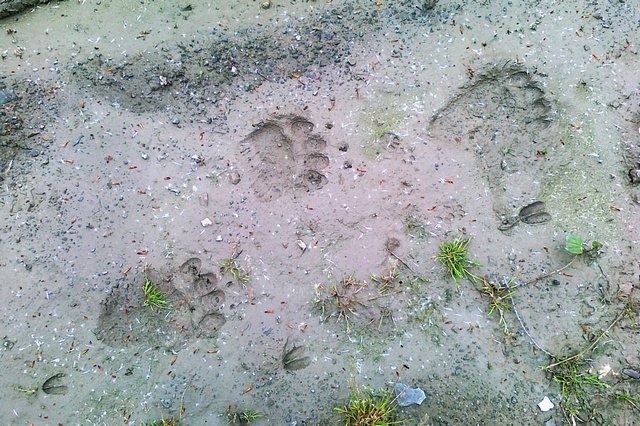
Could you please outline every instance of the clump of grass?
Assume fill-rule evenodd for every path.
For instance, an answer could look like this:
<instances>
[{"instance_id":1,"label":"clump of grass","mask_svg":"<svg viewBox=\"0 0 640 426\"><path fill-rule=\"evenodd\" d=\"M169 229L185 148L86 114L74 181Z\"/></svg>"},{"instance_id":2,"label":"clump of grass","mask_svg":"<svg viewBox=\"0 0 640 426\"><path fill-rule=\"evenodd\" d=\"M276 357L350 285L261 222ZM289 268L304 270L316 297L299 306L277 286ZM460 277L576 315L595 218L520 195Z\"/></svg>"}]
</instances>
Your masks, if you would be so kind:
<instances>
[{"instance_id":1,"label":"clump of grass","mask_svg":"<svg viewBox=\"0 0 640 426\"><path fill-rule=\"evenodd\" d=\"M231 256L229 258L218 261L218 264L220 268L220 272L222 275L231 274L231 275L235 281L242 285L245 288L250 279L249 274L243 267L238 264L237 260L242 251L240 248L239 243L234 244Z\"/></svg>"},{"instance_id":2,"label":"clump of grass","mask_svg":"<svg viewBox=\"0 0 640 426\"><path fill-rule=\"evenodd\" d=\"M180 426L180 422L179 421L174 419L175 418L171 418L167 419L162 419L157 421L153 421L149 423L142 423L143 426Z\"/></svg>"},{"instance_id":3,"label":"clump of grass","mask_svg":"<svg viewBox=\"0 0 640 426\"><path fill-rule=\"evenodd\" d=\"M386 272L381 275L370 275L370 281L375 283L379 286L377 290L379 294L384 294L391 290L400 277L400 273L398 270L398 266L397 262L390 261L389 266Z\"/></svg>"},{"instance_id":4,"label":"clump of grass","mask_svg":"<svg viewBox=\"0 0 640 426\"><path fill-rule=\"evenodd\" d=\"M483 284L482 293L487 295L491 298L490 305L490 309L487 316L490 316L496 312L500 315L499 322L502 325L505 336L511 336L508 326L505 319L505 312L511 308L509 301L515 292L507 285L502 287L500 284L495 284L489 283L486 279L482 278Z\"/></svg>"},{"instance_id":5,"label":"clump of grass","mask_svg":"<svg viewBox=\"0 0 640 426\"><path fill-rule=\"evenodd\" d=\"M601 389L608 388L608 384L600 380L597 374L592 374L585 371L578 355L565 357L544 368L544 369L551 374L552 379L560 386L560 394L562 398L562 402L561 407L568 424L572 424L576 421L584 422L584 415L588 416L593 411L589 399L589 392L593 387Z\"/></svg>"},{"instance_id":6,"label":"clump of grass","mask_svg":"<svg viewBox=\"0 0 640 426\"><path fill-rule=\"evenodd\" d=\"M143 305L162 310L169 308L169 304L162 292L158 289L152 281L147 277L143 286L143 291L145 300Z\"/></svg>"},{"instance_id":7,"label":"clump of grass","mask_svg":"<svg viewBox=\"0 0 640 426\"><path fill-rule=\"evenodd\" d=\"M456 238L455 240L441 243L436 259L446 268L453 279L457 287L459 288L458 279L466 278L473 282L479 281L479 277L470 272L468 268L481 266L480 264L469 259L468 254L468 249L471 239L466 239Z\"/></svg>"},{"instance_id":8,"label":"clump of grass","mask_svg":"<svg viewBox=\"0 0 640 426\"><path fill-rule=\"evenodd\" d=\"M594 374L587 371L585 363L582 359L589 352L594 350L602 339L625 315L624 310L596 337L590 340L590 345L574 355L564 357L554 356L554 362L543 368L560 387L560 392L562 399L561 408L568 424L585 423L594 416L596 411L591 405L589 397L592 389L600 390L611 387L600 379L607 373ZM623 393L621 397L615 398L631 403L635 402L626 398Z\"/></svg>"},{"instance_id":9,"label":"clump of grass","mask_svg":"<svg viewBox=\"0 0 640 426\"><path fill-rule=\"evenodd\" d=\"M230 424L235 425L248 425L255 420L264 417L264 415L258 412L250 410L243 410L241 411L227 411L227 417Z\"/></svg>"},{"instance_id":10,"label":"clump of grass","mask_svg":"<svg viewBox=\"0 0 640 426\"><path fill-rule=\"evenodd\" d=\"M344 426L384 426L401 424L402 422L396 420L396 413L398 408L397 399L394 395L392 390L384 390L381 395L376 396L372 389L365 387L364 391L356 387L347 405L340 407L335 407L334 410L344 416Z\"/></svg>"},{"instance_id":11,"label":"clump of grass","mask_svg":"<svg viewBox=\"0 0 640 426\"><path fill-rule=\"evenodd\" d=\"M316 297L312 302L315 307L321 311L322 321L326 322L329 318L335 318L336 322L344 322L347 333L351 332L352 325L357 317L366 316L362 314L366 311L372 319L363 327L370 325L378 319L378 327L381 327L383 321L386 317L396 324L390 309L381 305L380 299L396 294L401 291L393 289L394 282L399 277L392 266L387 274L381 276L371 275L372 286L365 281L360 281L355 278L355 273L344 275L340 281L336 282L333 277L329 275L330 285L327 289L319 284L315 286Z\"/></svg>"},{"instance_id":12,"label":"clump of grass","mask_svg":"<svg viewBox=\"0 0 640 426\"><path fill-rule=\"evenodd\" d=\"M239 283L244 287L246 286L250 279L249 274L245 271L243 267L239 266L235 258L229 258L218 261L218 265L220 266L220 271L222 275L231 274L234 280Z\"/></svg>"},{"instance_id":13,"label":"clump of grass","mask_svg":"<svg viewBox=\"0 0 640 426\"><path fill-rule=\"evenodd\" d=\"M347 332L350 332L353 317L358 316L358 311L369 306L365 299L361 298L359 295L368 285L354 278L354 272L350 275L345 275L339 283L334 280L332 276L329 277L331 284L327 290L322 285L317 285L315 289L317 297L313 302L321 311L322 317L322 321L326 321L331 317L335 317L336 322L344 322Z\"/></svg>"}]
</instances>

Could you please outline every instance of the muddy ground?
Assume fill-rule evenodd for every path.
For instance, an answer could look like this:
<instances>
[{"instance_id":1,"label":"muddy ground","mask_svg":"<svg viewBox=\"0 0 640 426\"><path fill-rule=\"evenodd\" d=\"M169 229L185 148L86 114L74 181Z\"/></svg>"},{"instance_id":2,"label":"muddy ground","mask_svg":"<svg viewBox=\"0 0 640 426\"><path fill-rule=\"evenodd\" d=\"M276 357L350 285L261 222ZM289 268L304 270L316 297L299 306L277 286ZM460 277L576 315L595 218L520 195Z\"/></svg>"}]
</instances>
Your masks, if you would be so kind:
<instances>
[{"instance_id":1,"label":"muddy ground","mask_svg":"<svg viewBox=\"0 0 640 426\"><path fill-rule=\"evenodd\" d=\"M378 393L400 382L425 390L425 402L398 409L399 418L412 425L561 425L579 421L601 425L638 425L640 376L638 226L640 135L638 54L640 10L630 2L432 2L299 1L195 3L94 1L52 3L2 20L0 83L2 326L2 425L135 425L172 416L186 425L226 425L229 413L249 409L265 415L253 424L337 425L342 419L333 409L347 403L355 385ZM470 271L482 280L453 280L436 259L441 243L470 238L469 258L481 264ZM599 380L575 393L560 387L561 366L543 368L575 355L575 376ZM567 234L602 246L576 257L564 250ZM162 293L168 305L145 303L146 282ZM555 408L543 413L537 404L546 396Z\"/></svg>"}]
</instances>

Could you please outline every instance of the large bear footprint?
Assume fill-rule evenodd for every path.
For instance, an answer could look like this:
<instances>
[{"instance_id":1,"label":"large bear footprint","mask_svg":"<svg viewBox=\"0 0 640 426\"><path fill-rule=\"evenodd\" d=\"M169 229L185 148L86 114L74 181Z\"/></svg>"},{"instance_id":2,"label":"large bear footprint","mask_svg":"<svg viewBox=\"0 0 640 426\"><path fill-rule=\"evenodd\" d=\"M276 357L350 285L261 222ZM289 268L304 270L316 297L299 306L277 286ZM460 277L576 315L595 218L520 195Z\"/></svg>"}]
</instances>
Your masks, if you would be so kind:
<instances>
[{"instance_id":1,"label":"large bear footprint","mask_svg":"<svg viewBox=\"0 0 640 426\"><path fill-rule=\"evenodd\" d=\"M320 137L311 133L315 124L299 116L287 116L259 124L257 128L241 142L242 153L249 156L248 160L253 177L251 187L259 201L273 201L284 195L298 196L323 187L327 182L327 178L320 172L329 165L329 158L324 152L327 145L326 141Z\"/></svg>"},{"instance_id":2,"label":"large bear footprint","mask_svg":"<svg viewBox=\"0 0 640 426\"><path fill-rule=\"evenodd\" d=\"M138 276L131 280L124 278L113 286L111 293L104 302L95 333L97 338L110 346L118 348L131 346L144 347L153 347L158 346L177 350L190 340L198 337L215 338L226 321L224 314L220 311L225 301L225 293L217 287L218 277L215 273L205 273L201 271L201 259L191 258L181 265L175 273L171 275L148 269L143 276ZM168 303L168 309L161 309L145 306L145 297L143 293L143 284L148 279L163 295Z\"/></svg>"},{"instance_id":3,"label":"large bear footprint","mask_svg":"<svg viewBox=\"0 0 640 426\"><path fill-rule=\"evenodd\" d=\"M555 106L545 91L542 83L537 80L535 74L518 65L508 64L503 66L490 67L475 74L473 80L462 88L459 93L432 116L429 131L437 141L447 141L472 148L487 179L496 212L511 213L514 200L529 200L538 196L539 182L552 171L553 164L544 160L545 153L552 151L556 144L555 129L549 126L553 121ZM515 207L524 207L521 201Z\"/></svg>"}]
</instances>

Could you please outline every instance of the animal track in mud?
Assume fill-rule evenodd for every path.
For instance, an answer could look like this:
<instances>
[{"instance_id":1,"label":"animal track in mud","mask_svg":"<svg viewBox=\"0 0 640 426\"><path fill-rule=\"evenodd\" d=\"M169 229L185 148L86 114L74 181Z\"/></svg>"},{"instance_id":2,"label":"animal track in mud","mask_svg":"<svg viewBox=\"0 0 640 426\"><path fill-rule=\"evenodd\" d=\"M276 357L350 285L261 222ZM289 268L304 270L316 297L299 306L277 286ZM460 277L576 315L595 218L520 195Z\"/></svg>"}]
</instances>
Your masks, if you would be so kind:
<instances>
[{"instance_id":1,"label":"animal track in mud","mask_svg":"<svg viewBox=\"0 0 640 426\"><path fill-rule=\"evenodd\" d=\"M144 279L149 279L164 296L169 303L170 310L157 310L144 305L143 283L140 279L128 280L124 279L115 285L104 303L95 333L98 339L115 348L131 346L159 346L177 349L191 339L197 337L215 338L226 321L225 317L220 311L225 301L225 293L217 287L218 277L215 273L201 273L201 262L200 258L191 258L181 265L171 279L157 271L146 271Z\"/></svg>"},{"instance_id":2,"label":"animal track in mud","mask_svg":"<svg viewBox=\"0 0 640 426\"><path fill-rule=\"evenodd\" d=\"M439 140L448 140L474 149L479 162L486 175L496 211L505 212L513 199L535 197L537 189L532 182L543 178L554 165L546 159L546 154L554 149L555 139L550 137L549 125L552 121L554 108L553 103L547 96L541 83L534 78L535 74L517 65L506 65L502 67L490 67L482 72L476 72L472 82L467 85L431 118L430 133Z\"/></svg>"},{"instance_id":3,"label":"animal track in mud","mask_svg":"<svg viewBox=\"0 0 640 426\"><path fill-rule=\"evenodd\" d=\"M263 123L241 142L242 153L248 156L250 170L253 175L251 187L259 201L272 201L289 194L296 196L320 189L326 185L328 179L320 172L329 165L329 158L324 152L327 145L326 141L317 135L312 134L314 124L306 119L296 116L287 116Z\"/></svg>"},{"instance_id":4,"label":"animal track in mud","mask_svg":"<svg viewBox=\"0 0 640 426\"><path fill-rule=\"evenodd\" d=\"M283 368L288 371L295 371L303 369L310 365L311 361L310 356L305 356L306 348L302 345L298 345L295 341L291 341L288 337L283 349L282 362Z\"/></svg>"}]
</instances>

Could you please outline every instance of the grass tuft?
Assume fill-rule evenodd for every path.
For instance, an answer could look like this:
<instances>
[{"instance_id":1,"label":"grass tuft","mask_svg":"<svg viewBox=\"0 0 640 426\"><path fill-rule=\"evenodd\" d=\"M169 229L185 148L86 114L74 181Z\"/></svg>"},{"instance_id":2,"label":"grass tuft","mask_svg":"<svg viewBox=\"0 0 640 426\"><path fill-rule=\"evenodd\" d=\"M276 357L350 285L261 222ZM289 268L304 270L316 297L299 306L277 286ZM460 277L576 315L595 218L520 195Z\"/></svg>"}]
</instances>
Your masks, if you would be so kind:
<instances>
[{"instance_id":1,"label":"grass tuft","mask_svg":"<svg viewBox=\"0 0 640 426\"><path fill-rule=\"evenodd\" d=\"M491 298L490 307L488 314L490 316L496 312L500 315L499 322L502 325L505 336L511 336L505 317L505 312L511 309L511 306L509 302L511 298L515 293L509 286L502 286L499 284L494 284L490 283L485 279L483 277L483 287L481 291Z\"/></svg>"},{"instance_id":2,"label":"grass tuft","mask_svg":"<svg viewBox=\"0 0 640 426\"><path fill-rule=\"evenodd\" d=\"M235 425L248 425L255 420L256 420L265 416L261 413L250 410L244 410L240 411L227 411L227 417L230 424Z\"/></svg>"},{"instance_id":3,"label":"grass tuft","mask_svg":"<svg viewBox=\"0 0 640 426\"><path fill-rule=\"evenodd\" d=\"M235 258L229 258L218 261L218 264L220 268L220 272L223 276L229 273L233 278L233 279L244 287L246 286L250 279L249 275L243 267L239 266Z\"/></svg>"},{"instance_id":4,"label":"grass tuft","mask_svg":"<svg viewBox=\"0 0 640 426\"><path fill-rule=\"evenodd\" d=\"M366 294L361 297L360 293L367 288L367 284L356 279L353 274L343 276L342 280L336 282L331 275L330 278L331 286L327 289L318 284L315 289L317 297L313 303L321 310L322 316L322 322L326 321L331 317L335 317L336 322L344 322L348 334L351 330L351 325L354 317L359 316L358 311L366 309L370 306L366 299Z\"/></svg>"},{"instance_id":5,"label":"grass tuft","mask_svg":"<svg viewBox=\"0 0 640 426\"><path fill-rule=\"evenodd\" d=\"M153 421L149 423L142 423L142 426L179 426L180 422L179 421L174 419L175 418L171 418L167 419L162 419L157 421Z\"/></svg>"},{"instance_id":6,"label":"grass tuft","mask_svg":"<svg viewBox=\"0 0 640 426\"><path fill-rule=\"evenodd\" d=\"M471 239L466 239L456 238L455 240L441 243L436 260L440 262L448 271L450 275L453 279L457 287L459 288L458 279L466 278L473 282L479 281L479 277L470 272L468 268L481 266L480 264L468 258L468 249Z\"/></svg>"},{"instance_id":7,"label":"grass tuft","mask_svg":"<svg viewBox=\"0 0 640 426\"><path fill-rule=\"evenodd\" d=\"M162 310L169 308L169 304L162 292L157 288L149 278L145 278L145 283L143 287L143 291L145 300L143 305Z\"/></svg>"},{"instance_id":8,"label":"grass tuft","mask_svg":"<svg viewBox=\"0 0 640 426\"><path fill-rule=\"evenodd\" d=\"M374 323L378 318L378 327L380 328L385 318L390 320L395 327L395 320L389 307L384 305L383 299L388 301L390 297L402 291L392 287L399 276L396 271L395 266L391 266L387 274L380 276L374 275L370 277L371 282L361 281L355 278L355 273L344 275L340 281L335 280L332 275L329 276L330 286L326 288L318 283L315 287L316 298L311 301L315 308L321 312L323 323L332 318L337 322L342 322L345 326L347 333L351 333L353 324L357 318L370 318L370 320L364 327Z\"/></svg>"},{"instance_id":9,"label":"grass tuft","mask_svg":"<svg viewBox=\"0 0 640 426\"><path fill-rule=\"evenodd\" d=\"M368 388L361 390L356 387L348 404L342 407L337 407L333 409L344 416L344 426L385 426L401 424L403 422L395 420L395 415L398 408L397 399L394 395L392 390L384 390L381 395L375 396L372 389Z\"/></svg>"},{"instance_id":10,"label":"grass tuft","mask_svg":"<svg viewBox=\"0 0 640 426\"><path fill-rule=\"evenodd\" d=\"M580 361L580 354L558 359L557 361L543 369L551 374L552 379L560 386L560 394L562 398L562 402L561 407L566 420L571 424L577 420L582 421L584 416L588 417L592 411L589 395L589 391L594 388L606 389L610 386L606 383L601 381L597 374L592 374L584 371L584 363Z\"/></svg>"},{"instance_id":11,"label":"grass tuft","mask_svg":"<svg viewBox=\"0 0 640 426\"><path fill-rule=\"evenodd\" d=\"M229 273L237 283L239 283L244 289L246 285L250 280L249 272L243 267L238 264L237 260L242 252L239 243L236 242L233 247L231 255L229 258L218 261L218 264L220 268L220 272L223 276Z\"/></svg>"}]
</instances>

